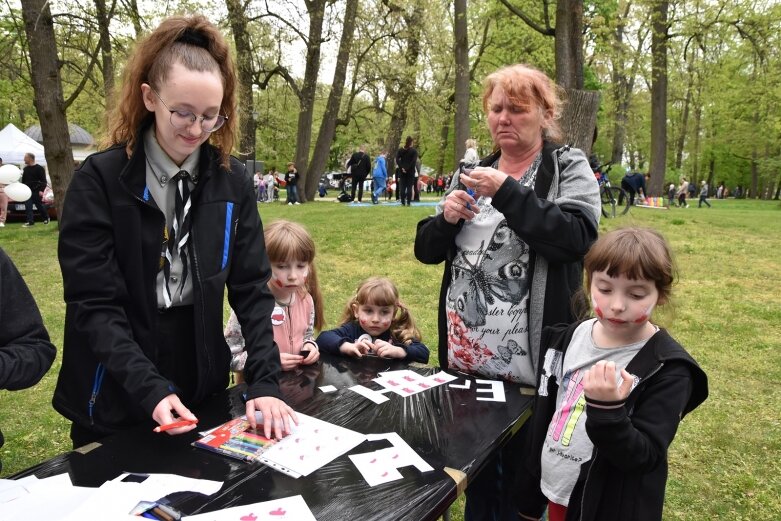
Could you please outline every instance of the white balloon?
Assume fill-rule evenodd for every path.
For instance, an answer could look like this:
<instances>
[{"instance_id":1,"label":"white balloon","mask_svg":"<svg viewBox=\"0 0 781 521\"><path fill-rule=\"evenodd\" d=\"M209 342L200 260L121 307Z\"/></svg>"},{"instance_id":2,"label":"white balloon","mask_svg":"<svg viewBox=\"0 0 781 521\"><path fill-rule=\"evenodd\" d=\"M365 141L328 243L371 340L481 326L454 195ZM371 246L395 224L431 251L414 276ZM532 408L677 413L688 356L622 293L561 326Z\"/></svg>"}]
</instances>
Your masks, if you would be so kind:
<instances>
[{"instance_id":1,"label":"white balloon","mask_svg":"<svg viewBox=\"0 0 781 521\"><path fill-rule=\"evenodd\" d=\"M30 188L26 185L18 182L14 182L14 183L7 185L4 190L6 194L11 201L20 202L24 202L31 198L31 192Z\"/></svg>"},{"instance_id":2,"label":"white balloon","mask_svg":"<svg viewBox=\"0 0 781 521\"><path fill-rule=\"evenodd\" d=\"M0 184L9 184L17 182L20 180L22 172L16 165L10 164L6 164L0 167Z\"/></svg>"}]
</instances>

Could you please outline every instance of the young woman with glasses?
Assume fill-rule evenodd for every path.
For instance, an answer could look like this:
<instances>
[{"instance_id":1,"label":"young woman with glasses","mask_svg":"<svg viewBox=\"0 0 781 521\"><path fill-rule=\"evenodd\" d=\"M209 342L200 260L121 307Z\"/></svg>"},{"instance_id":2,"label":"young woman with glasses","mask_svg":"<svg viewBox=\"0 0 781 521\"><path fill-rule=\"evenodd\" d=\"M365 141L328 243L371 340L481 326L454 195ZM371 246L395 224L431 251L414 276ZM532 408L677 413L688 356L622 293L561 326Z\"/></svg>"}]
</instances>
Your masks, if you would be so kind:
<instances>
[{"instance_id":1,"label":"young woman with glasses","mask_svg":"<svg viewBox=\"0 0 781 521\"><path fill-rule=\"evenodd\" d=\"M123 86L109 118L108 149L90 156L75 174L67 193L60 224L59 255L67 304L62 364L53 402L56 409L73 422L70 435L76 447L136 425L167 426L166 434L180 434L196 428L197 417L188 409L228 386L230 354L222 333L224 290L241 324L248 353L244 376L248 384L246 412L253 423L255 410L263 412L265 435L283 436L296 414L281 400L276 379L280 368L270 317L275 303L267 285L271 272L264 247L252 181L242 164L230 156L236 136L236 79L229 48L217 29L202 16L169 18L137 46L126 67Z\"/></svg>"}]
</instances>

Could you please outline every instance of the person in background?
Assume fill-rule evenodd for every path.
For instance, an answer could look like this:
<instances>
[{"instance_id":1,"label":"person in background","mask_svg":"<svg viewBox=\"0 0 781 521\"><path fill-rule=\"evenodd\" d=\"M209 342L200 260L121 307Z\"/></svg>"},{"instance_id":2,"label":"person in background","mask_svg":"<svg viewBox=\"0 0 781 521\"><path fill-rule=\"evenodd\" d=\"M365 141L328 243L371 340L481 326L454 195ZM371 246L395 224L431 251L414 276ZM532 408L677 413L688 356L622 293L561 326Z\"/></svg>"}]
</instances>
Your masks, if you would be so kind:
<instances>
[{"instance_id":1,"label":"person in background","mask_svg":"<svg viewBox=\"0 0 781 521\"><path fill-rule=\"evenodd\" d=\"M6 185L0 183L0 227L5 227L5 224L7 217L8 198L4 190ZM4 165L3 164L2 158L0 158L0 166Z\"/></svg>"},{"instance_id":2,"label":"person in background","mask_svg":"<svg viewBox=\"0 0 781 521\"><path fill-rule=\"evenodd\" d=\"M707 205L710 209L711 205L707 200L709 188L706 180L701 180L701 186L699 196L698 208L702 207L703 203Z\"/></svg>"},{"instance_id":3,"label":"person in background","mask_svg":"<svg viewBox=\"0 0 781 521\"><path fill-rule=\"evenodd\" d=\"M635 204L635 197L638 193L645 197L646 189L646 183L645 176L639 172L627 173L623 178L621 182L621 188L625 190L628 193L631 207Z\"/></svg>"},{"instance_id":4,"label":"person in background","mask_svg":"<svg viewBox=\"0 0 781 521\"><path fill-rule=\"evenodd\" d=\"M520 519L539 520L547 503L548 521L661 521L668 470L667 453L681 420L708 397L707 376L685 349L666 332L651 321L653 310L670 302L675 269L669 245L659 233L650 229L628 228L616 230L600 237L585 257L586 282L595 317L567 326L552 326L542 333L546 352L539 373L539 386L534 408L532 443L527 465L529 471L517 493Z\"/></svg>"},{"instance_id":5,"label":"person in background","mask_svg":"<svg viewBox=\"0 0 781 521\"><path fill-rule=\"evenodd\" d=\"M272 166L270 170L264 175L264 180L266 187L266 198L264 202L269 203L273 202L275 198L276 187L277 183L277 175L276 168Z\"/></svg>"},{"instance_id":6,"label":"person in background","mask_svg":"<svg viewBox=\"0 0 781 521\"><path fill-rule=\"evenodd\" d=\"M358 358L368 355L390 358L395 358L428 364L429 350L421 341L421 335L408 308L400 299L397 288L388 278L372 277L361 283L356 292L347 303L338 328L322 332L316 341L323 351L335 354L341 354Z\"/></svg>"},{"instance_id":7,"label":"person in background","mask_svg":"<svg viewBox=\"0 0 781 521\"><path fill-rule=\"evenodd\" d=\"M688 208L689 206L686 200L689 189L689 183L686 178L682 176L680 179L680 184L678 188L677 194L678 200L678 206L682 208Z\"/></svg>"},{"instance_id":8,"label":"person in background","mask_svg":"<svg viewBox=\"0 0 781 521\"><path fill-rule=\"evenodd\" d=\"M668 188L668 205L671 209L675 204L675 202L676 188L674 183L671 183Z\"/></svg>"},{"instance_id":9,"label":"person in background","mask_svg":"<svg viewBox=\"0 0 781 521\"><path fill-rule=\"evenodd\" d=\"M473 165L479 162L480 159L476 148L477 144L476 139L467 139L465 143L466 148L464 156L462 160L466 165Z\"/></svg>"},{"instance_id":10,"label":"person in background","mask_svg":"<svg viewBox=\"0 0 781 521\"><path fill-rule=\"evenodd\" d=\"M597 236L601 208L598 184L583 151L558 144L562 138L558 121L562 105L555 83L539 70L521 64L504 67L489 75L484 82L483 105L495 151L469 173L456 173L434 216L419 222L414 248L416 258L426 264L445 263L439 303L439 366L534 387L541 358L540 336L543 326L576 321L572 298L582 290L582 259ZM526 442L526 427L522 427L470 483L466 490L465 520L517 520L515 479Z\"/></svg>"},{"instance_id":11,"label":"person in background","mask_svg":"<svg viewBox=\"0 0 781 521\"><path fill-rule=\"evenodd\" d=\"M266 186L263 174L260 172L256 172L254 178L256 189L256 202L261 202L265 201L266 197Z\"/></svg>"},{"instance_id":12,"label":"person in background","mask_svg":"<svg viewBox=\"0 0 781 521\"><path fill-rule=\"evenodd\" d=\"M37 305L20 273L5 252L0 247L0 326L0 390L12 391L27 388L37 384L51 366L57 351L51 342ZM0 449L4 443L3 431L0 431ZM3 464L0 460L0 471Z\"/></svg>"},{"instance_id":13,"label":"person in background","mask_svg":"<svg viewBox=\"0 0 781 521\"><path fill-rule=\"evenodd\" d=\"M31 191L31 197L25 202L26 210L26 222L22 227L30 227L35 224L33 206L39 211L42 220L44 224L49 224L49 218L41 198L41 193L47 187L46 174L44 168L36 163L34 154L30 153L25 153L24 158L25 165L22 175L21 182L29 187Z\"/></svg>"},{"instance_id":14,"label":"person in background","mask_svg":"<svg viewBox=\"0 0 781 521\"><path fill-rule=\"evenodd\" d=\"M345 167L350 171L352 180L351 189L351 199L355 202L356 188L358 191L358 196L357 201L362 203L362 198L364 187L364 183L371 169L371 160L369 156L366 152L366 144L359 146L359 150L352 154Z\"/></svg>"},{"instance_id":15,"label":"person in background","mask_svg":"<svg viewBox=\"0 0 781 521\"><path fill-rule=\"evenodd\" d=\"M372 200L373 204L378 204L381 195L386 192L387 178L386 156L386 151L382 150L378 155L375 160L373 171L372 173L374 185L374 190L372 196Z\"/></svg>"},{"instance_id":16,"label":"person in background","mask_svg":"<svg viewBox=\"0 0 781 521\"><path fill-rule=\"evenodd\" d=\"M400 194L401 205L410 206L414 193L414 187L417 177L417 167L418 151L413 145L413 137L407 136L404 146L397 151L396 158L396 163L398 176L397 181L397 188Z\"/></svg>"},{"instance_id":17,"label":"person in background","mask_svg":"<svg viewBox=\"0 0 781 521\"><path fill-rule=\"evenodd\" d=\"M53 399L54 408L72 422L71 437L75 448L127 429L189 423L166 431L171 436L195 430L198 418L190 410L228 387L231 356L223 335L223 306L225 291L242 328L248 354L244 372L247 382L245 411L252 426L257 425L255 411L262 412L264 436L283 437L297 420L294 411L282 401L278 386L280 367L271 321L275 299L267 287L271 274L251 178L243 164L231 156L239 118L236 103L237 79L229 46L217 28L202 15L169 17L137 44L126 65L121 92L109 119L109 148L88 157L71 181L62 211L58 249L66 306L62 365Z\"/></svg>"},{"instance_id":18,"label":"person in background","mask_svg":"<svg viewBox=\"0 0 781 521\"><path fill-rule=\"evenodd\" d=\"M284 177L286 186L287 200L287 205L300 204L298 193L298 181L300 176L293 162L289 162L287 165L287 170Z\"/></svg>"}]
</instances>

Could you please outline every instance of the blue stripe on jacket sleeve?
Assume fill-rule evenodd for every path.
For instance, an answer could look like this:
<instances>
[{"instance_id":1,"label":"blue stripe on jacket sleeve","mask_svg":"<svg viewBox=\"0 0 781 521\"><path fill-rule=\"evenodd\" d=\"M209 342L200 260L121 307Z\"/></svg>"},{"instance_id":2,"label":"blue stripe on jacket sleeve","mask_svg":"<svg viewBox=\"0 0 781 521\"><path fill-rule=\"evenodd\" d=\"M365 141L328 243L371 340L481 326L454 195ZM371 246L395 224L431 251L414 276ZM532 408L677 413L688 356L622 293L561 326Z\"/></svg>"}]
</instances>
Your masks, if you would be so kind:
<instances>
[{"instance_id":1,"label":"blue stripe on jacket sleeve","mask_svg":"<svg viewBox=\"0 0 781 521\"><path fill-rule=\"evenodd\" d=\"M224 242L223 255L222 260L221 269L225 269L228 260L229 252L230 240L232 217L234 202L228 202L226 206L225 230L224 231Z\"/></svg>"}]
</instances>

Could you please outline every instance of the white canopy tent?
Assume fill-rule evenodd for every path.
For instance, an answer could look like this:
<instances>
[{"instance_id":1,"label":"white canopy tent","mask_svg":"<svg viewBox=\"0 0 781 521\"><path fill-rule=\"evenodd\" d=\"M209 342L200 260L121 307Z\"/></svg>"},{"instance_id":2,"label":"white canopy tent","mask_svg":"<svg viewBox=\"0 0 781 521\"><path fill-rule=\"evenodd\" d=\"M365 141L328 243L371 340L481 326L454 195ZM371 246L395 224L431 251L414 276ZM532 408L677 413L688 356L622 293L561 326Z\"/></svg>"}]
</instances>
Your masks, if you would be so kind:
<instances>
[{"instance_id":1,"label":"white canopy tent","mask_svg":"<svg viewBox=\"0 0 781 521\"><path fill-rule=\"evenodd\" d=\"M23 164L25 154L29 152L35 155L36 163L46 167L46 162L43 146L38 143L12 124L10 123L0 131L0 157L3 161L3 163L20 165Z\"/></svg>"}]
</instances>

